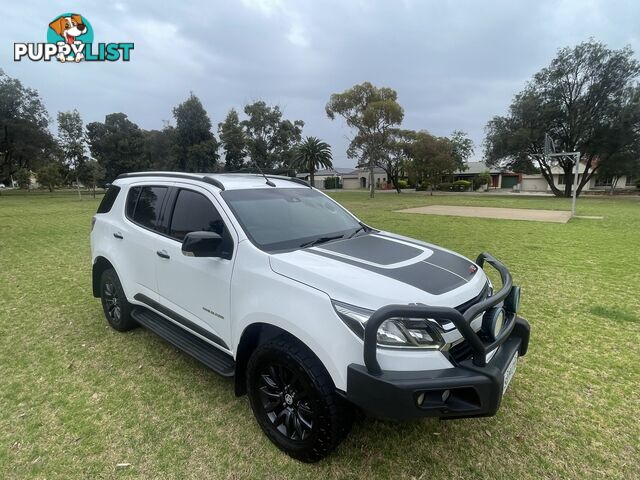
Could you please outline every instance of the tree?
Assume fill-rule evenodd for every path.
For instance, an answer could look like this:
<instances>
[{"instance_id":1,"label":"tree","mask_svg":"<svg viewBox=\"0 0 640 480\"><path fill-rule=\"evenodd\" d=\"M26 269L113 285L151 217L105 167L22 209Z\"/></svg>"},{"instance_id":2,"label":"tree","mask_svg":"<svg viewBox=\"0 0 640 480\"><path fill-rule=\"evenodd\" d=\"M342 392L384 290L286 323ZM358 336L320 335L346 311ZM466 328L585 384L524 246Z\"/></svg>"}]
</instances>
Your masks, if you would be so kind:
<instances>
[{"instance_id":1,"label":"tree","mask_svg":"<svg viewBox=\"0 0 640 480\"><path fill-rule=\"evenodd\" d=\"M453 144L447 137L436 137L424 130L416 133L415 138L410 148L411 162L410 167L417 181L423 187L427 185L431 186L431 195L437 184L441 182L444 176L449 175L455 171L458 165L454 150Z\"/></svg>"},{"instance_id":2,"label":"tree","mask_svg":"<svg viewBox=\"0 0 640 480\"><path fill-rule=\"evenodd\" d=\"M92 122L87 125L87 138L89 143L91 154L105 169L105 178L107 182L111 182L121 173L144 170L149 167L144 158L144 135L142 130L134 123L127 119L127 115L120 113L113 113L105 116L105 122Z\"/></svg>"},{"instance_id":3,"label":"tree","mask_svg":"<svg viewBox=\"0 0 640 480\"><path fill-rule=\"evenodd\" d=\"M603 164L598 170L598 177L611 178L612 180L609 193L613 194L618 182L622 176L629 176L634 177L640 174L640 158L637 152L631 151L618 153L615 159L611 159L610 161Z\"/></svg>"},{"instance_id":4,"label":"tree","mask_svg":"<svg viewBox=\"0 0 640 480\"><path fill-rule=\"evenodd\" d=\"M42 167L38 170L36 176L39 183L43 186L47 187L51 193L54 189L54 188L61 184L63 180L61 172L61 165L55 162L50 162Z\"/></svg>"},{"instance_id":5,"label":"tree","mask_svg":"<svg viewBox=\"0 0 640 480\"><path fill-rule=\"evenodd\" d=\"M211 130L212 125L207 113L198 97L191 93L188 99L173 109L173 115L176 121L175 140L178 169L185 172L204 171L216 171L218 157L217 152L218 144Z\"/></svg>"},{"instance_id":6,"label":"tree","mask_svg":"<svg viewBox=\"0 0 640 480\"><path fill-rule=\"evenodd\" d=\"M7 178L21 169L29 170L38 168L49 160L56 147L55 142L48 129L49 121L49 115L37 91L33 89L23 86L19 80L9 77L0 68L0 179Z\"/></svg>"},{"instance_id":7,"label":"tree","mask_svg":"<svg viewBox=\"0 0 640 480\"><path fill-rule=\"evenodd\" d=\"M217 152L219 145L216 139L212 137L212 138L189 147L187 153L187 160L186 171L193 172L215 172L220 170L218 162L219 156Z\"/></svg>"},{"instance_id":8,"label":"tree","mask_svg":"<svg viewBox=\"0 0 640 480\"><path fill-rule=\"evenodd\" d=\"M376 166L382 168L398 193L401 192L399 181L400 177L404 172L406 163L409 159L411 154L411 147L412 143L415 138L416 132L409 130L393 129L387 143L384 155L376 162Z\"/></svg>"},{"instance_id":9,"label":"tree","mask_svg":"<svg viewBox=\"0 0 640 480\"><path fill-rule=\"evenodd\" d=\"M467 160L474 154L474 143L467 135L465 131L455 130L449 138L452 144L453 151L453 155L457 165L457 170L464 171L467 169Z\"/></svg>"},{"instance_id":10,"label":"tree","mask_svg":"<svg viewBox=\"0 0 640 480\"><path fill-rule=\"evenodd\" d=\"M244 134L247 147L247 152L253 163L264 169L289 168L292 160L295 145L301 141L302 131L305 122L298 120L293 121L281 119L283 115L279 106L269 106L263 101L258 101L244 106L244 112L247 118L241 122L244 129Z\"/></svg>"},{"instance_id":11,"label":"tree","mask_svg":"<svg viewBox=\"0 0 640 480\"><path fill-rule=\"evenodd\" d=\"M175 170L179 168L176 153L175 143L176 129L168 124L161 130L143 130L142 162L150 169L159 171L166 170Z\"/></svg>"},{"instance_id":12,"label":"tree","mask_svg":"<svg viewBox=\"0 0 640 480\"><path fill-rule=\"evenodd\" d=\"M244 132L236 109L231 109L228 113L224 122L219 123L218 130L221 143L223 147L225 158L225 171L234 171L242 169L246 155L246 142Z\"/></svg>"},{"instance_id":13,"label":"tree","mask_svg":"<svg viewBox=\"0 0 640 480\"><path fill-rule=\"evenodd\" d=\"M319 168L333 168L331 148L330 145L315 137L310 136L295 148L294 158L292 163L292 167L298 169L309 172L311 186L315 186L314 181L314 177L315 171Z\"/></svg>"},{"instance_id":14,"label":"tree","mask_svg":"<svg viewBox=\"0 0 640 480\"><path fill-rule=\"evenodd\" d=\"M15 179L20 189L25 189L30 190L31 182L31 173L27 168L22 168L17 170L15 174Z\"/></svg>"},{"instance_id":15,"label":"tree","mask_svg":"<svg viewBox=\"0 0 640 480\"><path fill-rule=\"evenodd\" d=\"M387 87L378 88L368 82L364 82L341 93L332 94L325 108L327 116L333 120L337 115L343 117L348 126L356 130L356 134L351 140L347 153L349 158L358 158L360 166L368 166L370 173L370 196L374 197L374 167L384 161L393 127L401 124L404 114L402 107L398 104L396 91Z\"/></svg>"},{"instance_id":16,"label":"tree","mask_svg":"<svg viewBox=\"0 0 640 480\"><path fill-rule=\"evenodd\" d=\"M84 185L92 189L93 198L95 198L95 192L97 185L101 183L105 176L106 170L96 159L87 159L81 166L78 171L78 178Z\"/></svg>"},{"instance_id":17,"label":"tree","mask_svg":"<svg viewBox=\"0 0 640 480\"><path fill-rule=\"evenodd\" d=\"M473 185L473 189L477 189L477 188L482 186L487 185L490 183L492 178L489 171L484 171L477 175L472 181Z\"/></svg>"},{"instance_id":18,"label":"tree","mask_svg":"<svg viewBox=\"0 0 640 480\"><path fill-rule=\"evenodd\" d=\"M507 116L495 116L486 126L485 155L488 165L519 166L530 170L537 165L556 196L571 196L574 162L572 156L544 158L543 151L545 134L550 134L556 141L558 151L580 152L584 170L576 192L578 195L597 170L607 164L620 161L620 152L640 150L640 90L636 85L640 69L640 64L633 57L633 51L628 47L618 50L611 50L601 43L590 40L574 47L560 49L548 67L541 70L513 100ZM561 166L566 180L564 190L555 185L551 169L556 165Z\"/></svg>"},{"instance_id":19,"label":"tree","mask_svg":"<svg viewBox=\"0 0 640 480\"><path fill-rule=\"evenodd\" d=\"M81 168L84 161L85 145L85 136L81 117L78 111L74 109L73 111L63 112L59 112L57 117L58 125L58 139L65 163L69 169L71 174L75 176L79 197L80 193L78 170Z\"/></svg>"}]
</instances>

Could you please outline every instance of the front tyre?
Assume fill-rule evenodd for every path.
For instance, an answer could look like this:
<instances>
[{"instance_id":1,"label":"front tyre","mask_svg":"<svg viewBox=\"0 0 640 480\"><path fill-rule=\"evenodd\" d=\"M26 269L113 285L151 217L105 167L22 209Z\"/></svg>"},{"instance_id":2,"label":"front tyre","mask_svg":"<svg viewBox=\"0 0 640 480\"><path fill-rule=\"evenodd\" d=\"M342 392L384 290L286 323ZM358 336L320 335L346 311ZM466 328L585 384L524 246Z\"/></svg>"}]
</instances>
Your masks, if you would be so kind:
<instances>
[{"instance_id":1,"label":"front tyre","mask_svg":"<svg viewBox=\"0 0 640 480\"><path fill-rule=\"evenodd\" d=\"M111 268L104 271L101 276L100 283L101 302L105 316L110 326L116 330L123 332L136 328L138 325L130 315L132 307L127 300L120 281L114 269Z\"/></svg>"},{"instance_id":2,"label":"front tyre","mask_svg":"<svg viewBox=\"0 0 640 480\"><path fill-rule=\"evenodd\" d=\"M286 336L281 336L258 347L250 357L247 367L247 390L252 409L260 426L269 439L279 448L292 457L305 462L315 462L327 456L343 439L351 428L352 418L351 406L336 394L332 379L320 361L302 344Z\"/></svg>"}]
</instances>

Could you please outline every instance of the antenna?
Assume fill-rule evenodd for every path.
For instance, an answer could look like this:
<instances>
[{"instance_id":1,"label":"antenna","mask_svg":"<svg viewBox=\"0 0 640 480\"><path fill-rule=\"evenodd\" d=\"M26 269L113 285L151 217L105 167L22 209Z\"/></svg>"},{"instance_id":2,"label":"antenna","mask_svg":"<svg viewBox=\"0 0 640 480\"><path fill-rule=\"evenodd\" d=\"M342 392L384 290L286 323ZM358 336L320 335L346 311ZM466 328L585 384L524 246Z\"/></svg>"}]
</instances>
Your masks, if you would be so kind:
<instances>
[{"instance_id":1,"label":"antenna","mask_svg":"<svg viewBox=\"0 0 640 480\"><path fill-rule=\"evenodd\" d=\"M264 178L268 186L275 187L276 185L271 181L268 178L262 170L258 164L257 161L254 160L253 162L257 169Z\"/></svg>"}]
</instances>

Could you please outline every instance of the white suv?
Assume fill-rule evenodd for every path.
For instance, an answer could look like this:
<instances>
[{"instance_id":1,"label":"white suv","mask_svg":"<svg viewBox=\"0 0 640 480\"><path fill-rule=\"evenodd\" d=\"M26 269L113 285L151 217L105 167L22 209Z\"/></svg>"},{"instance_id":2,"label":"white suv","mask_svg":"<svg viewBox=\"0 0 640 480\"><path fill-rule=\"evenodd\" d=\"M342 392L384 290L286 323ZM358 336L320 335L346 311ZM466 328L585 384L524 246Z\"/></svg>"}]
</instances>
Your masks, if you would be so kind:
<instances>
[{"instance_id":1,"label":"white suv","mask_svg":"<svg viewBox=\"0 0 640 480\"><path fill-rule=\"evenodd\" d=\"M248 394L257 422L274 444L293 457L308 462L320 460L333 450L349 431L354 406L378 417L402 419L424 417L458 418L495 415L520 356L527 352L530 325L518 315L520 289L513 285L508 269L489 254L482 253L475 263L443 248L369 227L326 195L293 178L244 174L198 174L147 172L121 175L109 188L92 222L93 296L100 297L109 324L120 332L143 325L222 375L235 377L236 395ZM499 271L503 285L495 292L483 268L486 262Z\"/></svg>"}]
</instances>

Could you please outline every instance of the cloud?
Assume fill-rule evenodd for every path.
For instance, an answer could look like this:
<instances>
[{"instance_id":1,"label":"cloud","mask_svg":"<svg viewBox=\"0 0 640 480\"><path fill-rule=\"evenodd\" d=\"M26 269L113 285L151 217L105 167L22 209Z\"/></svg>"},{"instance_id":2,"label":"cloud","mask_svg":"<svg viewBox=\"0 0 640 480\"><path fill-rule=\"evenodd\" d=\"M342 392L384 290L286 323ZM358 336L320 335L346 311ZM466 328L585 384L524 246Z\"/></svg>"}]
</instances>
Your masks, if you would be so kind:
<instances>
[{"instance_id":1,"label":"cloud","mask_svg":"<svg viewBox=\"0 0 640 480\"><path fill-rule=\"evenodd\" d=\"M349 130L340 120L330 121L323 111L330 94L366 80L396 89L405 113L404 127L447 134L456 129L466 130L476 143L476 155L480 157L484 126L492 116L505 113L513 96L535 72L550 62L557 49L593 37L619 49L627 44L640 51L640 3L621 0L545 0L530 2L457 0L405 1L329 0L318 2L295 0L267 0L167 2L120 0L114 4L95 2L79 10L94 26L97 41L135 41L131 62L71 65L11 61L11 51L14 41L44 41L48 21L62 11L46 0L13 3L3 11L4 27L0 34L0 64L6 72L40 91L52 116L59 110L79 109L86 121L103 120L106 114L121 110L145 128L161 128L163 120L171 119L171 109L192 91L200 97L216 125L232 106L240 111L245 103L260 99L282 106L288 118L305 120L305 134L318 136L332 144L338 166L356 163L346 158Z\"/></svg>"}]
</instances>

